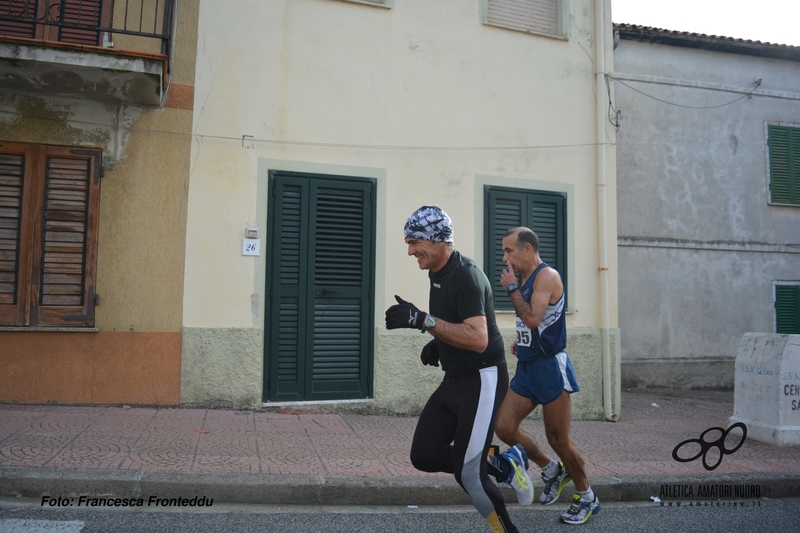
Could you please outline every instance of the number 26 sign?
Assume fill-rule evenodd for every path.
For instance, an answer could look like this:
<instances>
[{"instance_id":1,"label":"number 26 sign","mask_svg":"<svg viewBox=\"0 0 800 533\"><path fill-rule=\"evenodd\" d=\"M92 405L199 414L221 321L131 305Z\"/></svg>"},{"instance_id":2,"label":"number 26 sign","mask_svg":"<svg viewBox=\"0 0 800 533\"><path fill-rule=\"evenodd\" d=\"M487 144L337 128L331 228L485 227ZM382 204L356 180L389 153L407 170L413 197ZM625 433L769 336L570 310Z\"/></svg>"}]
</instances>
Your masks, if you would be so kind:
<instances>
[{"instance_id":1,"label":"number 26 sign","mask_svg":"<svg viewBox=\"0 0 800 533\"><path fill-rule=\"evenodd\" d=\"M260 239L244 238L242 248L242 255L247 256L260 256Z\"/></svg>"}]
</instances>

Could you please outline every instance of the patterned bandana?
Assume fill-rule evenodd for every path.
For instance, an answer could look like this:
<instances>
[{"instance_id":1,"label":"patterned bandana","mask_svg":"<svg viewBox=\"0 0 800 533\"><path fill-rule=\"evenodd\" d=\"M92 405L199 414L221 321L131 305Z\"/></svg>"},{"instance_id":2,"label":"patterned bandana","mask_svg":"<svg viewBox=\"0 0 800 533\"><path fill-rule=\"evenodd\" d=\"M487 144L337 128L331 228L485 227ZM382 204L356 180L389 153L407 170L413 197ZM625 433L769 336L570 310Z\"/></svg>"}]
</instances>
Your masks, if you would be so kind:
<instances>
[{"instance_id":1,"label":"patterned bandana","mask_svg":"<svg viewBox=\"0 0 800 533\"><path fill-rule=\"evenodd\" d=\"M439 206L423 206L414 212L408 219L403 230L406 238L453 243L453 231L451 219Z\"/></svg>"}]
</instances>

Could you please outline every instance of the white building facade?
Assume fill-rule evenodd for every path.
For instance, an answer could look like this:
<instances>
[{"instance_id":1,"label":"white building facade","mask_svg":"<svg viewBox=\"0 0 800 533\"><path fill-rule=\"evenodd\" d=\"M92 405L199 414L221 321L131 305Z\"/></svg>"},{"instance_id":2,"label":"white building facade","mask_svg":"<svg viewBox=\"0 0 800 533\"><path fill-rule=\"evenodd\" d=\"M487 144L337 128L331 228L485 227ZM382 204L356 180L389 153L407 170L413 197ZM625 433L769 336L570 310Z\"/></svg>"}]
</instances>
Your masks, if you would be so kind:
<instances>
[{"instance_id":1,"label":"white building facade","mask_svg":"<svg viewBox=\"0 0 800 533\"><path fill-rule=\"evenodd\" d=\"M415 330L386 331L383 314L396 294L427 309L428 277L407 254L402 231L406 217L423 204L439 204L453 219L456 249L479 262L497 288L502 260L499 241L507 228L524 223L541 234L544 258L560 271L567 287L569 350L583 391L573 400L576 417L611 418L619 412L619 331L617 323L617 255L614 129L607 119L608 96L604 75L613 71L610 8L604 0L534 1L540 9L514 14L517 0L240 0L234 3L200 0L192 161L188 206L181 382L181 403L244 406L328 402L333 406L355 404L372 412L414 414L442 377L440 370L421 366L418 353L428 339ZM496 294L498 321L508 346L514 337L514 319L504 294Z\"/></svg>"}]
</instances>

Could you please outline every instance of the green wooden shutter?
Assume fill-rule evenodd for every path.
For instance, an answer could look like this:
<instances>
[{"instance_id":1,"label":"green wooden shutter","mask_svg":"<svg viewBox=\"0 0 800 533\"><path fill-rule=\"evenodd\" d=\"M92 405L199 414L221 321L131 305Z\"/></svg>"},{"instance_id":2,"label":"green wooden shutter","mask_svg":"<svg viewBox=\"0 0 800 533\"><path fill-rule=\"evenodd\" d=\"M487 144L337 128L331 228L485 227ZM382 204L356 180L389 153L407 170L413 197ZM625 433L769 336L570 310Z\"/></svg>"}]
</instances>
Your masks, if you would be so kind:
<instances>
[{"instance_id":1,"label":"green wooden shutter","mask_svg":"<svg viewBox=\"0 0 800 533\"><path fill-rule=\"evenodd\" d=\"M769 126L768 132L771 202L785 204L800 204L800 128L796 128L780 126Z\"/></svg>"},{"instance_id":2,"label":"green wooden shutter","mask_svg":"<svg viewBox=\"0 0 800 533\"><path fill-rule=\"evenodd\" d=\"M486 203L485 220L485 240L484 263L487 276L492 284L496 310L514 310L510 300L499 281L502 270L507 267L503 262L502 239L507 230L517 226L530 227L540 239L540 258L560 273L566 291L567 287L566 226L566 195L561 193L487 186L485 190Z\"/></svg>"},{"instance_id":3,"label":"green wooden shutter","mask_svg":"<svg viewBox=\"0 0 800 533\"><path fill-rule=\"evenodd\" d=\"M308 226L305 213L309 186L307 180L288 178L273 182L273 198L269 245L270 270L272 281L270 287L272 324L271 333L267 349L272 356L266 377L270 376L270 381L265 383L270 389L273 401L295 401L304 399L304 388L305 359L301 356L305 351L305 336L301 334L301 311L306 293L302 272L308 266L307 251L303 244L307 240Z\"/></svg>"},{"instance_id":4,"label":"green wooden shutter","mask_svg":"<svg viewBox=\"0 0 800 533\"><path fill-rule=\"evenodd\" d=\"M496 310L513 310L513 305L507 293L500 282L500 275L506 266L503 260L502 240L508 229L524 225L526 206L524 194L511 191L489 189L487 193L487 206L488 210L485 216L485 222L488 226L485 233L485 272L491 284L494 297L494 305Z\"/></svg>"},{"instance_id":5,"label":"green wooden shutter","mask_svg":"<svg viewBox=\"0 0 800 533\"><path fill-rule=\"evenodd\" d=\"M540 244L539 255L542 260L560 273L563 278L565 271L565 265L562 259L562 248L558 246L562 240L559 234L561 227L559 214L560 198L534 194L528 195L530 217L527 225L538 235Z\"/></svg>"},{"instance_id":6,"label":"green wooden shutter","mask_svg":"<svg viewBox=\"0 0 800 533\"><path fill-rule=\"evenodd\" d=\"M775 298L776 318L776 333L781 334L800 334L800 285L777 285Z\"/></svg>"},{"instance_id":7,"label":"green wooden shutter","mask_svg":"<svg viewBox=\"0 0 800 533\"><path fill-rule=\"evenodd\" d=\"M374 182L370 180L321 178L311 175L272 171L270 176L273 193L271 204L268 283L271 288L270 315L267 319L268 338L266 350L265 398L270 401L294 401L367 398L371 393L373 308L372 289L374 282Z\"/></svg>"},{"instance_id":8,"label":"green wooden shutter","mask_svg":"<svg viewBox=\"0 0 800 533\"><path fill-rule=\"evenodd\" d=\"M367 389L367 368L362 364L371 335L364 329L371 323L368 319L372 269L369 243L373 242L371 207L372 182L342 184L338 187L330 187L326 181L318 180L312 184L315 223L310 241L313 251L314 283L312 371L308 373L310 388L309 399L338 399L352 397Z\"/></svg>"}]
</instances>

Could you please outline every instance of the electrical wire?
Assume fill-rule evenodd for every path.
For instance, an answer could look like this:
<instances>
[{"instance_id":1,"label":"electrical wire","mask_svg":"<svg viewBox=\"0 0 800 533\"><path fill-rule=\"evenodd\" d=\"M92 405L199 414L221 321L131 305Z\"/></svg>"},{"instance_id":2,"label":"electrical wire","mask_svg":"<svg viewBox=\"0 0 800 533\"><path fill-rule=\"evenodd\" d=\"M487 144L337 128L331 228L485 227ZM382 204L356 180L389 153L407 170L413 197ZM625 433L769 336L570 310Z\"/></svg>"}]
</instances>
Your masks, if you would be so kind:
<instances>
[{"instance_id":1,"label":"electrical wire","mask_svg":"<svg viewBox=\"0 0 800 533\"><path fill-rule=\"evenodd\" d=\"M635 88L619 79L607 74L605 78L610 79L644 96L668 105L682 108L695 109L713 109L727 106L737 102L745 98L752 98L753 92L761 85L762 81L761 79L757 80L754 87L749 92L734 100L721 104L710 106L693 106L680 104L660 99Z\"/></svg>"},{"instance_id":2,"label":"electrical wire","mask_svg":"<svg viewBox=\"0 0 800 533\"><path fill-rule=\"evenodd\" d=\"M370 150L397 151L464 151L468 152L489 151L510 151L560 149L596 147L598 143L586 143L547 145L491 146L438 146L390 145L380 145L333 143L254 138L248 135L240 137L171 131L134 127L127 130L131 132L155 133L159 134L191 137L199 140L208 139L242 142L246 136L247 142L292 146ZM29 114L20 114L12 111L0 110L0 114L29 119L57 122L63 122L63 118L54 118ZM68 118L68 122L111 129L115 129L116 125ZM599 143L604 146L613 146L613 143Z\"/></svg>"},{"instance_id":3,"label":"electrical wire","mask_svg":"<svg viewBox=\"0 0 800 533\"><path fill-rule=\"evenodd\" d=\"M611 97L611 92L610 83L609 79L611 78L608 74L604 74L608 98L608 110L607 117L610 123L614 126L616 131L618 131L620 127L620 121L621 111L615 109ZM613 120L612 117L612 112L613 114Z\"/></svg>"}]
</instances>

